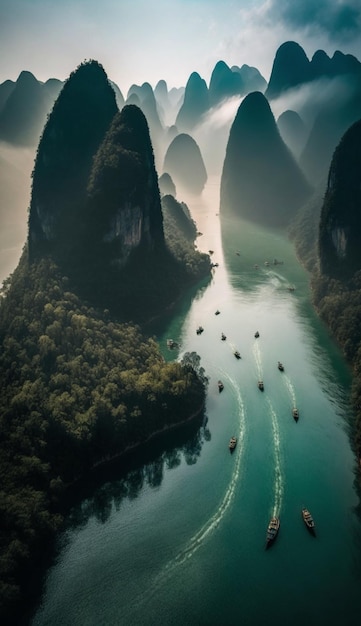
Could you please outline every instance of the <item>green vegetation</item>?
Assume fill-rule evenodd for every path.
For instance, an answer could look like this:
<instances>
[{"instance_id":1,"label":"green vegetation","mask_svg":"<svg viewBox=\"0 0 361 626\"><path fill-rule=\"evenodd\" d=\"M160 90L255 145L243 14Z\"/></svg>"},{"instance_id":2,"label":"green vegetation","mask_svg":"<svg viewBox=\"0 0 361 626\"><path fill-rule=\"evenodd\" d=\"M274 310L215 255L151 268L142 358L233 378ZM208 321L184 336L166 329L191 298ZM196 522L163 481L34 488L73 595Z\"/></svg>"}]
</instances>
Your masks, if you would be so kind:
<instances>
[{"instance_id":1,"label":"green vegetation","mask_svg":"<svg viewBox=\"0 0 361 626\"><path fill-rule=\"evenodd\" d=\"M1 544L0 577L1 616L8 620L19 611L19 599L26 600L26 586L33 561L46 552L63 521L61 513L67 486L80 476L84 476L96 464L124 451L129 447L145 441L156 432L183 421L201 410L205 396L204 385L206 381L196 355L188 355L184 363L165 363L154 340L143 337L139 328L129 323L119 324L106 309L100 312L85 304L71 288L69 280L49 257L28 266L26 251L16 271L6 283L0 309L0 333L2 349L0 356L0 451L1 485L0 492Z\"/></svg>"}]
</instances>

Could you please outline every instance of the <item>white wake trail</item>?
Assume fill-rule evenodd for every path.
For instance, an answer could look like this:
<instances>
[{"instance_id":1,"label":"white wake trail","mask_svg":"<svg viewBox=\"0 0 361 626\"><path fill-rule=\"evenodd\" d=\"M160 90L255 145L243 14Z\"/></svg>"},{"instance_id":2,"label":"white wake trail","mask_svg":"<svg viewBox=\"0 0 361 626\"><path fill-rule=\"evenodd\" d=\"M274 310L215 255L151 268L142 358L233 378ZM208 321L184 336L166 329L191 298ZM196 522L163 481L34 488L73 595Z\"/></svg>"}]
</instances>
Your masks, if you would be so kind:
<instances>
[{"instance_id":1,"label":"white wake trail","mask_svg":"<svg viewBox=\"0 0 361 626\"><path fill-rule=\"evenodd\" d=\"M296 399L295 389L290 379L287 375L284 375L284 379L290 396L291 398L293 407L295 407L297 406Z\"/></svg>"},{"instance_id":2,"label":"white wake trail","mask_svg":"<svg viewBox=\"0 0 361 626\"><path fill-rule=\"evenodd\" d=\"M259 341L255 341L254 345L253 346L253 353L256 365L258 378L262 381L262 361L260 347Z\"/></svg>"},{"instance_id":3,"label":"white wake trail","mask_svg":"<svg viewBox=\"0 0 361 626\"><path fill-rule=\"evenodd\" d=\"M281 459L281 444L279 427L276 413L273 408L269 398L267 400L271 416L274 448L274 458L275 462L274 471L274 497L273 516L279 517L283 499L284 483L282 474Z\"/></svg>"},{"instance_id":4,"label":"white wake trail","mask_svg":"<svg viewBox=\"0 0 361 626\"><path fill-rule=\"evenodd\" d=\"M232 456L235 460L234 467L230 482L222 499L216 511L189 541L185 548L169 563L165 567L155 579L153 587L154 591L161 585L174 569L191 558L219 525L223 519L233 500L240 475L240 468L245 436L245 408L240 391L234 380L230 377L228 373L222 371L220 373L224 379L228 380L229 386L236 398L239 416L237 439L237 446Z\"/></svg>"}]
</instances>

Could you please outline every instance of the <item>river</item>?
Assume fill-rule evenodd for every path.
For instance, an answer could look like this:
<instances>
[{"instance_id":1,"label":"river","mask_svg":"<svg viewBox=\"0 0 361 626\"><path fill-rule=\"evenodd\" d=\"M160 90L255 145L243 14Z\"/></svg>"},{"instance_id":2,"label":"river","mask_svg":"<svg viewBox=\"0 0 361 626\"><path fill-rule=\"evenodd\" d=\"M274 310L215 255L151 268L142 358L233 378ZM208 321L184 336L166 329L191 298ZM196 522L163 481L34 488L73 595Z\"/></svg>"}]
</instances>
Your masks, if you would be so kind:
<instances>
[{"instance_id":1,"label":"river","mask_svg":"<svg viewBox=\"0 0 361 626\"><path fill-rule=\"evenodd\" d=\"M355 486L356 461L350 445L348 428L350 375L338 351L310 305L309 278L296 259L292 244L283 236L246 223L221 220L218 214L219 185L211 178L201 198L185 198L202 235L196 240L201 251L213 250L214 271L211 282L188 294L169 318L154 329L166 359L176 358L186 351L196 351L209 378L205 421L191 430L173 434L168 442L155 444L144 463L134 463L125 476L115 469L90 489L70 513L66 532L59 539L59 557L48 573L42 602L32 622L32 626L171 625L311 625L356 624L360 615L361 527L355 511L358 501ZM268 521L273 514L280 516L280 532L273 546L265 551L265 538ZM308 506L316 522L316 537L311 536L302 521L301 509ZM239 439L234 454L230 454L227 443L233 434ZM180 343L179 350L167 350L167 337ZM297 424L292 417L292 407L297 406L301 415ZM256 385L260 378L265 383L263 394ZM219 394L217 380L223 380L224 391ZM237 348L242 356L238 361L232 352ZM200 336L195 333L199 324L205 328ZM284 373L278 370L277 361L284 363ZM228 338L221 342L222 331Z\"/></svg>"}]
</instances>

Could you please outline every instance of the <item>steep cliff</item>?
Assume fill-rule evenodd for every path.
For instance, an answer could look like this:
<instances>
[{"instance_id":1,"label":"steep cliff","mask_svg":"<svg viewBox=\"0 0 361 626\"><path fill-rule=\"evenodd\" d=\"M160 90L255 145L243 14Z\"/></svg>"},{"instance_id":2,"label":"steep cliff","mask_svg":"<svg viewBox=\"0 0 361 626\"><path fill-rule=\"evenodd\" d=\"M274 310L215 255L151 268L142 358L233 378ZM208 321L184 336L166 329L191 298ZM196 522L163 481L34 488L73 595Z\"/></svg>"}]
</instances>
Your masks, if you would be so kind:
<instances>
[{"instance_id":1,"label":"steep cliff","mask_svg":"<svg viewBox=\"0 0 361 626\"><path fill-rule=\"evenodd\" d=\"M30 258L48 251L59 252L65 257L69 249L78 246L79 232L84 227L84 217L83 213L89 176L93 158L117 110L114 92L102 67L94 60L81 65L70 75L56 101L43 132L39 145L34 170L29 220L29 250Z\"/></svg>"},{"instance_id":2,"label":"steep cliff","mask_svg":"<svg viewBox=\"0 0 361 626\"><path fill-rule=\"evenodd\" d=\"M145 251L152 251L156 247L164 244L160 198L157 173L155 168L153 151L146 119L140 108L133 105L125 105L120 113L116 114L108 131L95 157L88 186L89 202L89 213L87 242L91 249L91 253L102 250L101 256L110 256L110 262L120 265L125 264L132 250L141 246Z\"/></svg>"},{"instance_id":3,"label":"steep cliff","mask_svg":"<svg viewBox=\"0 0 361 626\"><path fill-rule=\"evenodd\" d=\"M321 272L332 277L349 278L357 271L361 269L361 121L357 121L343 136L333 156L329 172L327 187L321 214L319 238L319 251Z\"/></svg>"}]
</instances>

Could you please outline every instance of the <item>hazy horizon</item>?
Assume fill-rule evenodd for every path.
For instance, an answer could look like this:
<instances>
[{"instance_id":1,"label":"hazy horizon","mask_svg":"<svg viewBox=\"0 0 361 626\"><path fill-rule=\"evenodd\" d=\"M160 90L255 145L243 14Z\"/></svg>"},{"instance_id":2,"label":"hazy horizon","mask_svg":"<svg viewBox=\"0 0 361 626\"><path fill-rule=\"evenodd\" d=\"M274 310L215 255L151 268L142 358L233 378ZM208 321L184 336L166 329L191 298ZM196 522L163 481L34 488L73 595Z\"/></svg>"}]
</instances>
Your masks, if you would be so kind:
<instances>
[{"instance_id":1,"label":"hazy horizon","mask_svg":"<svg viewBox=\"0 0 361 626\"><path fill-rule=\"evenodd\" d=\"M192 72L196 71L209 83L211 73L217 61L224 60L229 66L246 64L256 67L268 82L277 48L286 41L293 40L300 44L310 59L320 47L331 56L337 50L360 57L361 8L356 0L303 0L301 5L290 0L171 0L152 2L146 0L105 0L101 3L90 0L64 0L60 4L56 0L2 0L0 10L0 50L3 61L0 71L0 84L8 79L15 81L22 70L31 71L40 82L54 77L63 80L85 60L94 59L102 64L109 78L117 84L125 97L130 85L148 82L154 87L159 80L165 79L169 88L184 86Z\"/></svg>"}]
</instances>

